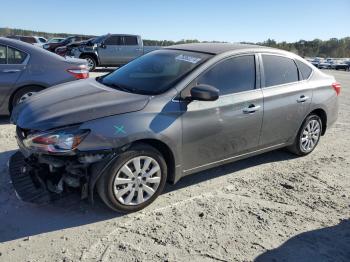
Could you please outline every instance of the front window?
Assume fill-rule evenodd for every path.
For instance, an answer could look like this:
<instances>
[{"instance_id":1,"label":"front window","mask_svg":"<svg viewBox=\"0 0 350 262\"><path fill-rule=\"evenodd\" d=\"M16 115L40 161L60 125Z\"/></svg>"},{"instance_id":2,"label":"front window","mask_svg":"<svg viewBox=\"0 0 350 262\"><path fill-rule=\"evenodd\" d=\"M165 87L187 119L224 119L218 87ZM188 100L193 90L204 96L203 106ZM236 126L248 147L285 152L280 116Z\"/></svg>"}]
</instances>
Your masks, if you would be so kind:
<instances>
[{"instance_id":1,"label":"front window","mask_svg":"<svg viewBox=\"0 0 350 262\"><path fill-rule=\"evenodd\" d=\"M122 45L122 40L121 36L111 36L105 40L104 44L107 45Z\"/></svg>"},{"instance_id":2,"label":"front window","mask_svg":"<svg viewBox=\"0 0 350 262\"><path fill-rule=\"evenodd\" d=\"M255 89L255 59L254 55L245 55L227 59L225 61L221 62L206 72L197 80L197 84L201 84L210 85L215 87L220 90L220 95L232 94L235 93L253 90Z\"/></svg>"},{"instance_id":3,"label":"front window","mask_svg":"<svg viewBox=\"0 0 350 262\"><path fill-rule=\"evenodd\" d=\"M7 62L7 53L6 46L0 45L0 64L6 64Z\"/></svg>"},{"instance_id":4,"label":"front window","mask_svg":"<svg viewBox=\"0 0 350 262\"><path fill-rule=\"evenodd\" d=\"M105 85L126 91L140 94L153 95L162 93L166 91L185 76L211 57L211 55L200 53L176 50L158 50L145 55L131 62L110 74L104 77L97 78L98 81Z\"/></svg>"}]
</instances>

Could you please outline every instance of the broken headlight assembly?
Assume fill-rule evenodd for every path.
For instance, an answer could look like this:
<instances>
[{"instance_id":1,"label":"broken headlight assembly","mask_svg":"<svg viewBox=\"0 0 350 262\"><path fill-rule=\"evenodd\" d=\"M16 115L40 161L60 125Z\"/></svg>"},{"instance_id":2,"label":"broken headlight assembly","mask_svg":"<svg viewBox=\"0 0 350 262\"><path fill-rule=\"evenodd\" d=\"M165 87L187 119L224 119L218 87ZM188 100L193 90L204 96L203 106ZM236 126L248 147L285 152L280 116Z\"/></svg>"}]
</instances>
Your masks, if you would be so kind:
<instances>
[{"instance_id":1,"label":"broken headlight assembly","mask_svg":"<svg viewBox=\"0 0 350 262\"><path fill-rule=\"evenodd\" d=\"M68 128L64 129L59 129L47 132L40 132L31 134L26 137L23 141L24 146L28 149L40 152L53 153L72 153L88 134L91 130L86 130L75 128Z\"/></svg>"}]
</instances>

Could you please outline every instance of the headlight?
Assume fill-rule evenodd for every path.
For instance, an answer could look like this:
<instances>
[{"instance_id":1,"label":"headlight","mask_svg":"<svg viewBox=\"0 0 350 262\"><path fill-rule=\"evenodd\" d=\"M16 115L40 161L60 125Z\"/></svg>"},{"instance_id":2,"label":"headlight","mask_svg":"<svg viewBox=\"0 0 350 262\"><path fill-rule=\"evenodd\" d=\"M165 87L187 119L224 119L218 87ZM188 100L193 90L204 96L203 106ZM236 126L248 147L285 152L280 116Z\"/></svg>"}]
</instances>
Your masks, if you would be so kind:
<instances>
[{"instance_id":1,"label":"headlight","mask_svg":"<svg viewBox=\"0 0 350 262\"><path fill-rule=\"evenodd\" d=\"M48 49L49 48L49 44L44 44L43 47L44 49Z\"/></svg>"},{"instance_id":2,"label":"headlight","mask_svg":"<svg viewBox=\"0 0 350 262\"><path fill-rule=\"evenodd\" d=\"M67 153L72 151L77 148L77 147L83 140L89 132L89 130L83 130L75 128L71 128L67 129L61 129L50 132L37 133L30 135L25 139L23 140L23 144L29 149L42 152L55 153Z\"/></svg>"}]
</instances>

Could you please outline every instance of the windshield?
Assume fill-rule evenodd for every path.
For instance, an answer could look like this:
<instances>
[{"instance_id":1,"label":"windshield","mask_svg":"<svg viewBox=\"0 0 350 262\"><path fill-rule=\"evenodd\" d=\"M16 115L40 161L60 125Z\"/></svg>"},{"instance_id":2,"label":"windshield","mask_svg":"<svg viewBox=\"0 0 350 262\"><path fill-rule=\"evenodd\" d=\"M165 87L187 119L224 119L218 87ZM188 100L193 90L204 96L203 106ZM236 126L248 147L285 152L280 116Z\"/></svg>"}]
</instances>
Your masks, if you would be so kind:
<instances>
[{"instance_id":1,"label":"windshield","mask_svg":"<svg viewBox=\"0 0 350 262\"><path fill-rule=\"evenodd\" d=\"M99 43L109 35L101 35L103 36L96 37L88 41L90 41L94 44Z\"/></svg>"},{"instance_id":2,"label":"windshield","mask_svg":"<svg viewBox=\"0 0 350 262\"><path fill-rule=\"evenodd\" d=\"M105 85L126 91L140 94L151 95L159 94L165 92L186 75L211 57L211 55L200 53L177 50L159 50L147 54L137 59L136 59L110 74L106 76L96 79L100 82Z\"/></svg>"}]
</instances>

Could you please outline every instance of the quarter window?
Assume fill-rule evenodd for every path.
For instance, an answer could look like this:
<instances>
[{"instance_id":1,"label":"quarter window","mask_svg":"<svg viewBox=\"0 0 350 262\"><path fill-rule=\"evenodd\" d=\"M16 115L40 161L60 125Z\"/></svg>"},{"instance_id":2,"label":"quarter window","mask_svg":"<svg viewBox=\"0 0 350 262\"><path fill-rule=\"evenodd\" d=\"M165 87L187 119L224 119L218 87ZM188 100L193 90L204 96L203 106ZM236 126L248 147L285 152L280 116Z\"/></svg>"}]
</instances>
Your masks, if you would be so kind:
<instances>
[{"instance_id":1,"label":"quarter window","mask_svg":"<svg viewBox=\"0 0 350 262\"><path fill-rule=\"evenodd\" d=\"M27 55L25 53L15 49L8 47L8 64L22 64L24 61Z\"/></svg>"},{"instance_id":2,"label":"quarter window","mask_svg":"<svg viewBox=\"0 0 350 262\"><path fill-rule=\"evenodd\" d=\"M121 37L119 36L111 36L105 40L105 45L121 45Z\"/></svg>"},{"instance_id":3,"label":"quarter window","mask_svg":"<svg viewBox=\"0 0 350 262\"><path fill-rule=\"evenodd\" d=\"M304 79L308 79L312 72L312 70L308 65L304 63L299 60L295 60L296 63L298 67L300 72L301 72L303 80Z\"/></svg>"},{"instance_id":4,"label":"quarter window","mask_svg":"<svg viewBox=\"0 0 350 262\"><path fill-rule=\"evenodd\" d=\"M295 82L299 80L297 67L292 59L286 57L270 55L262 55L264 71L265 79L265 87L273 86L278 85Z\"/></svg>"},{"instance_id":5,"label":"quarter window","mask_svg":"<svg viewBox=\"0 0 350 262\"><path fill-rule=\"evenodd\" d=\"M255 59L254 55L246 55L228 59L216 65L208 71L197 80L197 84L204 84L213 86L219 89L221 95L223 95L251 90L255 89Z\"/></svg>"}]
</instances>

